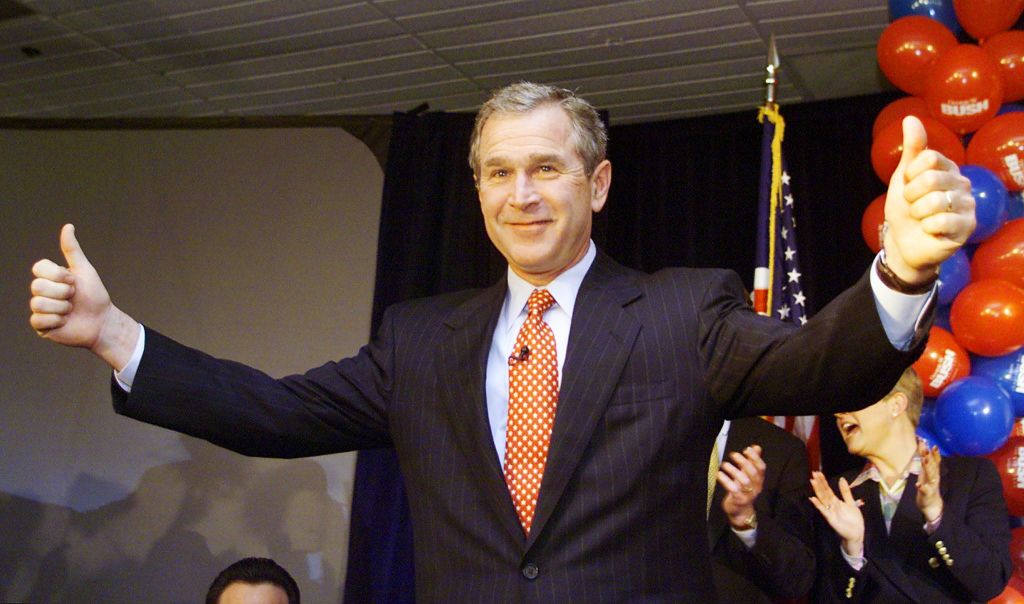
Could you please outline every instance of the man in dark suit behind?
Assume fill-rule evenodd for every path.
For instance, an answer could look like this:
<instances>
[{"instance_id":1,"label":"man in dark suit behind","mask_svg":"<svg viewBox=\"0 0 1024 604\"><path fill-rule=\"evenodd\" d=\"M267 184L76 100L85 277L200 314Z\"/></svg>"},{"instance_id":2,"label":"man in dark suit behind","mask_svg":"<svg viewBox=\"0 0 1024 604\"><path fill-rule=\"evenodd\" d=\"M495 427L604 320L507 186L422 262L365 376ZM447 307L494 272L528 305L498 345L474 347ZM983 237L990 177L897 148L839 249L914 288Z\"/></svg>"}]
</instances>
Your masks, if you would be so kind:
<instances>
[{"instance_id":1,"label":"man in dark suit behind","mask_svg":"<svg viewBox=\"0 0 1024 604\"><path fill-rule=\"evenodd\" d=\"M757 315L747 307L739 278L727 271L670 269L649 276L624 268L597 251L590 238L593 213L602 210L611 182L611 165L605 157L607 133L595 109L568 90L521 81L497 92L478 112L470 158L488 236L509 263L507 277L489 288L404 303L387 310L374 340L354 357L279 379L176 343L116 308L67 224L60 235L67 268L45 259L34 264L30 324L41 336L63 344L88 348L115 369L114 406L122 414L184 432L249 455L293 457L377 447L394 447L405 478L414 530L417 597L421 602L713 601L705 511L708 453L724 419L761 414L814 414L863 405L881 396L878 385L907 365L921 349L930 314L926 309L939 264L963 244L975 225L970 185L952 162L926 147L924 128L915 117L905 121L904 157L889 187L885 257L877 259L871 272L798 331ZM542 377L523 390L509 391L524 373Z\"/></svg>"},{"instance_id":2,"label":"man in dark suit behind","mask_svg":"<svg viewBox=\"0 0 1024 604\"><path fill-rule=\"evenodd\" d=\"M725 422L719 437L719 449L722 453L718 482L714 490L708 518L708 532L716 591L720 602L745 602L771 604L775 598L800 598L810 590L815 576L812 509L807 501L809 470L806 450L802 441L794 435L761 418L749 417Z\"/></svg>"}]
</instances>

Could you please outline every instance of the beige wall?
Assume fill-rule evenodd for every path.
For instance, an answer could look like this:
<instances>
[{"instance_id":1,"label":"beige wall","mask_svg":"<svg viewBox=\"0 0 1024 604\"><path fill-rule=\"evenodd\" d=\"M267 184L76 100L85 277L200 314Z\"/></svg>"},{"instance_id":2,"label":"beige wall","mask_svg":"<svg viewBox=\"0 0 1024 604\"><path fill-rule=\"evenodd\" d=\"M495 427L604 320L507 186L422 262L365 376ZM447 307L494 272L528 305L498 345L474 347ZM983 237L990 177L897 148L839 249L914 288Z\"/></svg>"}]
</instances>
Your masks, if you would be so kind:
<instances>
[{"instance_id":1,"label":"beige wall","mask_svg":"<svg viewBox=\"0 0 1024 604\"><path fill-rule=\"evenodd\" d=\"M0 597L0 601L199 601L216 572L247 554L274 557L296 575L306 601L341 600L353 462L351 453L289 462L245 458L197 440L116 416L110 408L108 368L84 351L66 349L38 339L26 323L30 266L41 257L59 258L58 232L62 222L75 222L80 241L119 306L153 328L213 354L247 362L279 376L354 353L368 338L383 174L365 145L340 129L271 129L261 130L101 131L0 131L0 339Z\"/></svg>"}]
</instances>

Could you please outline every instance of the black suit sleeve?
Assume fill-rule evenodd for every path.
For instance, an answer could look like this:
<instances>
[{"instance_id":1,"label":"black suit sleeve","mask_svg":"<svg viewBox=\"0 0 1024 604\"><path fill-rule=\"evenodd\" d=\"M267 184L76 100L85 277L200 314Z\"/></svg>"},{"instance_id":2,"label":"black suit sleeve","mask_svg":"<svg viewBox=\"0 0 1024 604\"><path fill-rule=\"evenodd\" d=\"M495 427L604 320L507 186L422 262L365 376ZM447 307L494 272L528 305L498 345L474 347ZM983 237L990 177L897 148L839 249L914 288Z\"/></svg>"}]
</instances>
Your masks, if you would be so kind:
<instances>
[{"instance_id":1,"label":"black suit sleeve","mask_svg":"<svg viewBox=\"0 0 1024 604\"><path fill-rule=\"evenodd\" d=\"M970 496L963 499L944 495L943 519L937 530L927 538L934 557L939 564L937 574L946 575L974 600L987 601L998 595L1008 583L1013 568L1009 552L1011 535L1008 525L1008 512L1002 492L1002 483L992 463L980 457L974 465L978 470L970 477L971 482L962 486L969 490Z\"/></svg>"},{"instance_id":2,"label":"black suit sleeve","mask_svg":"<svg viewBox=\"0 0 1024 604\"><path fill-rule=\"evenodd\" d=\"M359 449L391 446L387 425L387 403L393 370L393 317L386 312L378 337L353 357L325 364L306 373L276 379L258 370L236 362L217 358L169 339L153 329L147 328L145 349L131 392L126 394L116 383L111 383L114 408L120 414L200 438L245 455L288 458L320 455Z\"/></svg>"},{"instance_id":3,"label":"black suit sleeve","mask_svg":"<svg viewBox=\"0 0 1024 604\"><path fill-rule=\"evenodd\" d=\"M881 399L898 379L903 370L919 356L925 342L929 321L923 321L910 351L899 351L891 345L878 315L868 273L824 308L802 327L788 329L775 320L757 315L745 302L742 286L736 274L723 271L711 280L701 306L700 327L700 346L707 373L707 386L713 398L721 405L727 418L760 415L813 415L862 408Z\"/></svg>"}]
</instances>

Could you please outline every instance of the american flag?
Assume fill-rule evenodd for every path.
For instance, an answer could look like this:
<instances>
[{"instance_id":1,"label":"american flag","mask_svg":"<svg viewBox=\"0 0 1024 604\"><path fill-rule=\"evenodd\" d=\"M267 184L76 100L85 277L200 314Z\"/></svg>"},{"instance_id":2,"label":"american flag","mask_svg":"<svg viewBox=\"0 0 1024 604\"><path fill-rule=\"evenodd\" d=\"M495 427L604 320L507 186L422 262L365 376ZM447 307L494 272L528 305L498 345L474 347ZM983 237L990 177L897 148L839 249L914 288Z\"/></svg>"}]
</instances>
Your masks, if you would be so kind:
<instances>
[{"instance_id":1,"label":"american flag","mask_svg":"<svg viewBox=\"0 0 1024 604\"><path fill-rule=\"evenodd\" d=\"M761 172L759 199L758 237L754 283L754 305L757 312L802 326L807 320L806 299L802 289L796 238L796 222L794 214L794 199L790 186L790 180L782 152L785 123L775 104L771 102L762 107L758 116L763 125ZM766 418L800 437L806 443L811 469L821 469L817 416L781 417Z\"/></svg>"}]
</instances>

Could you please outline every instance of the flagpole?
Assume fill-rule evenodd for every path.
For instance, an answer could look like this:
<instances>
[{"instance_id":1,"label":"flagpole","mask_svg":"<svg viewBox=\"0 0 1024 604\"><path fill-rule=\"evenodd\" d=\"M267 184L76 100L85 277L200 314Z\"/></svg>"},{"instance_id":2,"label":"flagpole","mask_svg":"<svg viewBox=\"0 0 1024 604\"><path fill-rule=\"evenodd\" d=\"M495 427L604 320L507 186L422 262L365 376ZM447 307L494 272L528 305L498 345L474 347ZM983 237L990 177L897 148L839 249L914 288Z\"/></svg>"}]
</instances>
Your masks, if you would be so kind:
<instances>
[{"instance_id":1,"label":"flagpole","mask_svg":"<svg viewBox=\"0 0 1024 604\"><path fill-rule=\"evenodd\" d=\"M758 226L753 300L755 310L762 315L771 315L771 292L773 276L774 256L775 211L779 193L778 178L776 174L778 156L781 152L781 130L777 131L779 118L775 102L777 77L780 66L780 61L775 42L774 33L769 38L766 64L765 95L765 102L759 112L758 118L764 125L761 173L761 189L759 195Z\"/></svg>"},{"instance_id":2,"label":"flagpole","mask_svg":"<svg viewBox=\"0 0 1024 604\"><path fill-rule=\"evenodd\" d=\"M776 74L780 68L780 61L775 42L774 34L770 34L766 67L767 75L765 82L765 105L774 105L777 79Z\"/></svg>"}]
</instances>

